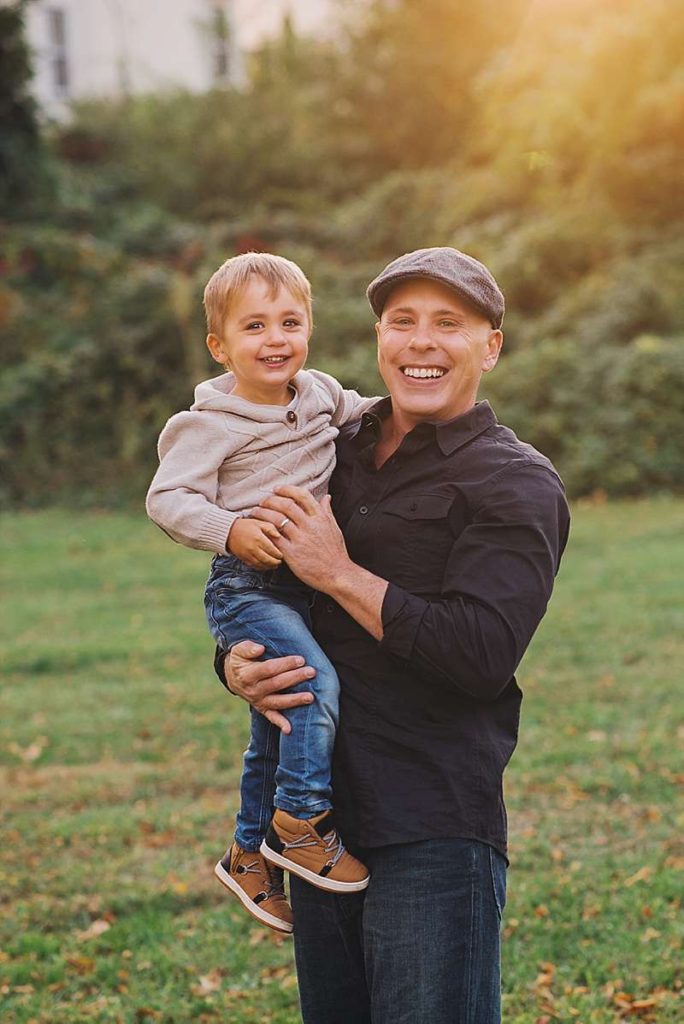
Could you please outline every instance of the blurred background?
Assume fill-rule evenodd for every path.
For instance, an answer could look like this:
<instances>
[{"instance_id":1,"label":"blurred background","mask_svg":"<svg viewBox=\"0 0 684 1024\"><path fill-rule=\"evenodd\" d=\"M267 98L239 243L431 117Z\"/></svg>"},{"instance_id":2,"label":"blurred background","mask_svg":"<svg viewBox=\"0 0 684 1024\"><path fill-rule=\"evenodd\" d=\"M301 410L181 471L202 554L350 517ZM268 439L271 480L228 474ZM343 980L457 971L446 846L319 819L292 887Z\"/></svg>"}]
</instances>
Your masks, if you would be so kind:
<instances>
[{"instance_id":1,"label":"blurred background","mask_svg":"<svg viewBox=\"0 0 684 1024\"><path fill-rule=\"evenodd\" d=\"M572 495L620 496L681 490L684 483L684 253L681 155L684 138L684 6L675 0L478 0L339 0L168 0L162 5L119 0L30 1L0 4L0 338L0 448L3 501L12 504L116 505L140 499L155 467L155 439L168 414L191 403L194 383L214 373L205 350L201 295L207 277L229 255L251 249L275 250L299 262L313 282L316 324L310 362L366 393L377 391L372 321L363 290L387 260L416 247L449 244L473 254L490 266L507 296L504 358L485 386L499 416L555 460Z\"/></svg>"}]
</instances>

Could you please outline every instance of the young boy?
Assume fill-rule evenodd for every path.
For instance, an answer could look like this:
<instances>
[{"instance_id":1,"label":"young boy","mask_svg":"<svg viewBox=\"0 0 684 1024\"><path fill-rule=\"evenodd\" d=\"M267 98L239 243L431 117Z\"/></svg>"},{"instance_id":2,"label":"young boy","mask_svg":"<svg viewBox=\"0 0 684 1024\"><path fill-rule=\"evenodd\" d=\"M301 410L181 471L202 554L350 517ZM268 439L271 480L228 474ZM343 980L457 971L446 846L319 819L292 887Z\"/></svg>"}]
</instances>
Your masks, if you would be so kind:
<instances>
[{"instance_id":1,"label":"young boy","mask_svg":"<svg viewBox=\"0 0 684 1024\"><path fill-rule=\"evenodd\" d=\"M244 759L235 841L215 867L217 876L255 918L281 932L292 932L292 913L283 893L283 867L322 888L339 893L363 890L370 880L366 868L345 850L331 817L330 763L338 715L338 680L334 669L309 632L313 592L290 572L276 545L280 530L248 514L283 483L307 487L318 500L325 494L335 460L334 442L340 426L358 417L376 401L343 389L335 379L320 372L303 370L312 329L311 286L300 268L289 260L269 254L250 253L229 259L211 276L204 293L210 353L229 372L197 385L193 407L170 418L159 439L160 464L147 496L147 513L175 542L215 552L205 594L206 618L215 641L225 649L246 638L265 645L265 658L299 654L317 671L314 678L294 689L310 689L316 699L287 713L292 731L285 735L252 708L250 741Z\"/></svg>"}]
</instances>

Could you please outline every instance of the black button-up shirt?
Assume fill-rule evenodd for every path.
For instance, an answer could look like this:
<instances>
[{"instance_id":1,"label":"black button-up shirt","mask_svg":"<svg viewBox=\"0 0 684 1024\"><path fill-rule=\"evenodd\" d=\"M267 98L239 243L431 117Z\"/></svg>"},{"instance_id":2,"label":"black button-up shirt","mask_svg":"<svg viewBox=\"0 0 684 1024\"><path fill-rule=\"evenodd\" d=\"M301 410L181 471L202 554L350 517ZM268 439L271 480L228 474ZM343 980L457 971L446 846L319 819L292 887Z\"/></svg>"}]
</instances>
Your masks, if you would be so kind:
<instances>
[{"instance_id":1,"label":"black button-up shirt","mask_svg":"<svg viewBox=\"0 0 684 1024\"><path fill-rule=\"evenodd\" d=\"M379 470L374 467L374 447L380 432L380 420L391 412L390 400L384 400L339 438L337 467L331 483L333 509L353 561L390 582L382 608L383 638L380 644L329 598L320 594L315 605L314 633L339 673L341 684L340 724L333 767L334 803L344 837L365 847L440 837L473 837L506 851L506 823L501 776L516 744L521 695L513 675L547 606L568 532L569 516L562 485L550 462L499 424L486 401L448 423L418 425Z\"/></svg>"},{"instance_id":2,"label":"black button-up shirt","mask_svg":"<svg viewBox=\"0 0 684 1024\"><path fill-rule=\"evenodd\" d=\"M487 401L447 423L420 423L378 470L373 455L383 418L391 413L390 399L384 399L357 423L343 428L337 444L337 466L331 482L333 509L353 561L390 582L382 607L383 638L379 643L329 597L319 594L314 605L314 634L340 674L340 721L333 762L334 804L342 835L350 844L376 846L444 837L473 838L506 852L506 820L501 777L516 744L521 694L513 675L546 609L568 533L569 515L562 484L550 461L497 421Z\"/></svg>"}]
</instances>

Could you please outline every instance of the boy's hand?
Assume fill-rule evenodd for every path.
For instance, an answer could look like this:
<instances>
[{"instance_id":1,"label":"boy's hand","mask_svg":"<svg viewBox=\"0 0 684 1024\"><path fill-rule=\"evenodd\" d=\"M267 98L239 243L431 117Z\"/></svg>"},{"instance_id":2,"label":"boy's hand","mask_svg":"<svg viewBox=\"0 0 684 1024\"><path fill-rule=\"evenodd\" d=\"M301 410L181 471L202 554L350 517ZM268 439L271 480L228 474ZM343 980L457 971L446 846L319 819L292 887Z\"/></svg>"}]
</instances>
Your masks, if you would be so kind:
<instances>
[{"instance_id":1,"label":"boy's hand","mask_svg":"<svg viewBox=\"0 0 684 1024\"><path fill-rule=\"evenodd\" d=\"M259 521L249 518L240 518L233 523L228 536L227 548L231 553L251 567L261 569L271 569L277 567L282 561L282 555L274 543L281 535L273 524Z\"/></svg>"},{"instance_id":2,"label":"boy's hand","mask_svg":"<svg viewBox=\"0 0 684 1024\"><path fill-rule=\"evenodd\" d=\"M273 569L283 561L283 556L272 542L279 540L281 536L273 524L269 522L260 522L256 519L236 519L229 530L227 548L230 553L254 568L261 569Z\"/></svg>"}]
</instances>

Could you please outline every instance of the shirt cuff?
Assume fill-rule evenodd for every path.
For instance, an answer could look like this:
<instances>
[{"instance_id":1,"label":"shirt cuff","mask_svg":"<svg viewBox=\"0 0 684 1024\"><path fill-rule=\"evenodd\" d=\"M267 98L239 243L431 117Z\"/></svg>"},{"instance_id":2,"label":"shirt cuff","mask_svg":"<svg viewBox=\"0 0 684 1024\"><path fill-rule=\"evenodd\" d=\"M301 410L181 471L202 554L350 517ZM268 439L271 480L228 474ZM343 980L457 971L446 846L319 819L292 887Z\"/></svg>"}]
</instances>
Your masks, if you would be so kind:
<instances>
[{"instance_id":1,"label":"shirt cuff","mask_svg":"<svg viewBox=\"0 0 684 1024\"><path fill-rule=\"evenodd\" d=\"M241 515L225 510L217 506L211 506L205 513L201 521L199 532L199 540L210 549L220 554L225 554L227 550L227 543L229 532L233 524Z\"/></svg>"},{"instance_id":2,"label":"shirt cuff","mask_svg":"<svg viewBox=\"0 0 684 1024\"><path fill-rule=\"evenodd\" d=\"M381 610L381 619L383 627L383 637L379 644L380 649L387 653L400 657L408 661L412 656L417 634L427 607L426 601L409 593L390 582L385 593Z\"/></svg>"},{"instance_id":3,"label":"shirt cuff","mask_svg":"<svg viewBox=\"0 0 684 1024\"><path fill-rule=\"evenodd\" d=\"M227 691L234 695L234 691L232 691L228 685L225 675L225 661L229 652L223 649L217 645L215 649L214 660L214 670L219 680Z\"/></svg>"}]
</instances>

